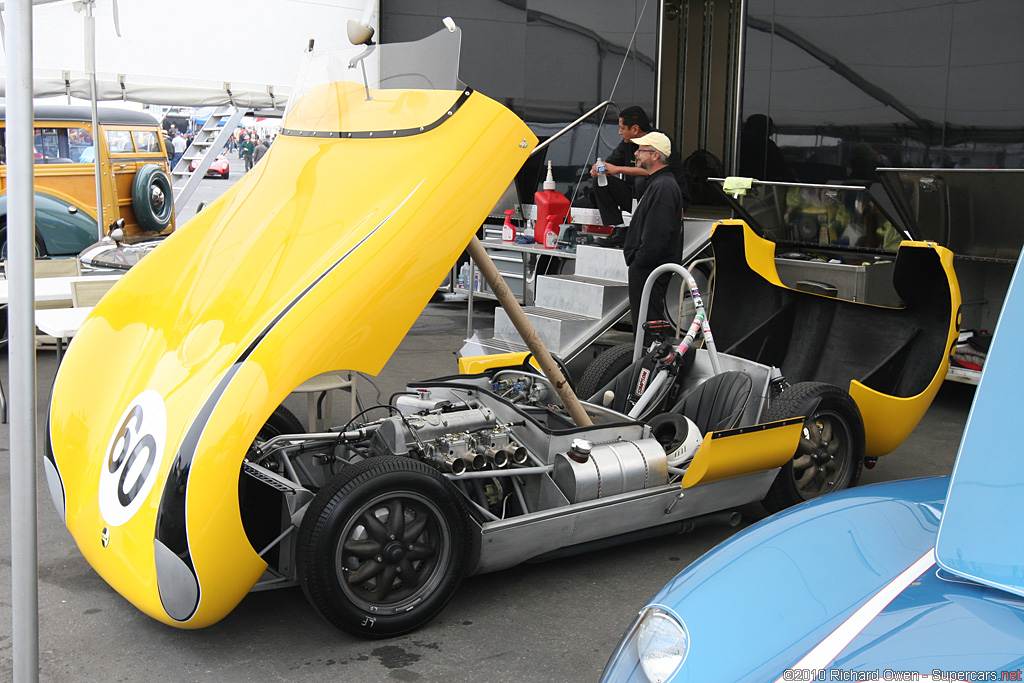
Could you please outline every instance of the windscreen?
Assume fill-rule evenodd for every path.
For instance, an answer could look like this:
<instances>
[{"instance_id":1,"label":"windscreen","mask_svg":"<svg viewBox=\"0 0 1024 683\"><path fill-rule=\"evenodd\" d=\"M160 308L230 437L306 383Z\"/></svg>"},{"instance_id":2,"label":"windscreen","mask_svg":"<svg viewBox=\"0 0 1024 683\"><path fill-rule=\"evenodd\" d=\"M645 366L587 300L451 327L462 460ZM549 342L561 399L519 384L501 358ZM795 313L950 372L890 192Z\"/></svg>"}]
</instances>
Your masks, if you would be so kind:
<instances>
[{"instance_id":1,"label":"windscreen","mask_svg":"<svg viewBox=\"0 0 1024 683\"><path fill-rule=\"evenodd\" d=\"M1024 246L1024 229L1021 225L1019 203L1024 193L1024 171L1007 169L878 169L879 173L901 216L920 239L936 241L960 256L1014 262Z\"/></svg>"},{"instance_id":2,"label":"windscreen","mask_svg":"<svg viewBox=\"0 0 1024 683\"><path fill-rule=\"evenodd\" d=\"M873 249L895 253L901 241L909 237L901 232L865 186L823 185L752 181L745 195L735 196L723 191L736 212L764 237L778 243L789 243L822 247L845 247ZM710 179L724 185L727 179Z\"/></svg>"},{"instance_id":3,"label":"windscreen","mask_svg":"<svg viewBox=\"0 0 1024 683\"><path fill-rule=\"evenodd\" d=\"M334 50L306 52L290 98L283 125L286 133L346 137L390 136L416 134L437 125L450 115L464 96L464 89L458 78L461 29L444 29L419 41L381 45L359 46Z\"/></svg>"}]
</instances>

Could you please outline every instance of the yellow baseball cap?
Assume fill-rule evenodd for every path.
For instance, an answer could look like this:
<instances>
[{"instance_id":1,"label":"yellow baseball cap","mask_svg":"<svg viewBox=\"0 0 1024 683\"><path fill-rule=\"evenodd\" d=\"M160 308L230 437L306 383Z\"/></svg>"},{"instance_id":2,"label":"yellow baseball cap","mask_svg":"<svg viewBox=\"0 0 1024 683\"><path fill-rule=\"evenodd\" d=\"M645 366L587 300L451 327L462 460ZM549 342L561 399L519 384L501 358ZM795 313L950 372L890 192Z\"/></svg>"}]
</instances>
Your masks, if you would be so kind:
<instances>
[{"instance_id":1,"label":"yellow baseball cap","mask_svg":"<svg viewBox=\"0 0 1024 683\"><path fill-rule=\"evenodd\" d=\"M671 153L671 142L667 135L663 133L652 131L640 137L634 138L630 142L639 145L646 145L651 147L660 152L665 162Z\"/></svg>"}]
</instances>

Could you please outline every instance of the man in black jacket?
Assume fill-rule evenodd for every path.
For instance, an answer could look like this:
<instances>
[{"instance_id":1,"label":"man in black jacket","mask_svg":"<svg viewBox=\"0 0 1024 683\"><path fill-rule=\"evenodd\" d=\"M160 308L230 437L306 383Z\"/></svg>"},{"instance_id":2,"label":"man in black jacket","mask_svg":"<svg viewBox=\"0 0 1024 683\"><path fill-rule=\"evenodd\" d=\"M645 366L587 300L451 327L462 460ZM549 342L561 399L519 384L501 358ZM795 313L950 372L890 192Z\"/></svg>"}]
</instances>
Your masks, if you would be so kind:
<instances>
[{"instance_id":1,"label":"man in black jacket","mask_svg":"<svg viewBox=\"0 0 1024 683\"><path fill-rule=\"evenodd\" d=\"M635 154L639 166L648 172L647 185L626 233L623 252L628 269L628 290L633 323L638 335L643 328L638 314L644 284L649 276L658 266L668 263L681 263L682 245L682 221L683 201L682 192L667 163L671 153L671 142L664 133L652 132L632 140L638 147ZM646 317L648 321L665 319L665 300L671 273L666 273L660 277L653 287Z\"/></svg>"},{"instance_id":2,"label":"man in black jacket","mask_svg":"<svg viewBox=\"0 0 1024 683\"><path fill-rule=\"evenodd\" d=\"M591 195L588 202L600 210L602 221L607 226L620 226L622 222L622 211L632 211L632 200L641 196L644 182L636 186L638 179L646 177L647 173L637 165L634 156L637 147L632 140L653 130L645 110L638 106L630 106L621 111L618 123L618 132L622 140L605 160L607 185L600 186L597 181L599 174L596 162L591 168ZM625 228L616 229L617 238L605 246L621 246Z\"/></svg>"}]
</instances>

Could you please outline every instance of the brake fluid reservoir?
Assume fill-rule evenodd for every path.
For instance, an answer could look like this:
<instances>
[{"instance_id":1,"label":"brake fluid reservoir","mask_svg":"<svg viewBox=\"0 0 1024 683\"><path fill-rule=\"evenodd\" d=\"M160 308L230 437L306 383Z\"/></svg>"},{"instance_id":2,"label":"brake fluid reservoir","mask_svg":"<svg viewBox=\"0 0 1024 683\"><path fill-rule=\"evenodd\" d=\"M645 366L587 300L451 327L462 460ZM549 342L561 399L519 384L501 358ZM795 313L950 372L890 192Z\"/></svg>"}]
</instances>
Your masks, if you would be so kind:
<instances>
[{"instance_id":1,"label":"brake fluid reservoir","mask_svg":"<svg viewBox=\"0 0 1024 683\"><path fill-rule=\"evenodd\" d=\"M667 460L664 449L657 440L649 438L633 441L618 441L598 444L580 443L575 442L569 452L556 454L554 461L554 482L572 504L666 484L668 479ZM586 455L586 445L590 445L590 453Z\"/></svg>"}]
</instances>

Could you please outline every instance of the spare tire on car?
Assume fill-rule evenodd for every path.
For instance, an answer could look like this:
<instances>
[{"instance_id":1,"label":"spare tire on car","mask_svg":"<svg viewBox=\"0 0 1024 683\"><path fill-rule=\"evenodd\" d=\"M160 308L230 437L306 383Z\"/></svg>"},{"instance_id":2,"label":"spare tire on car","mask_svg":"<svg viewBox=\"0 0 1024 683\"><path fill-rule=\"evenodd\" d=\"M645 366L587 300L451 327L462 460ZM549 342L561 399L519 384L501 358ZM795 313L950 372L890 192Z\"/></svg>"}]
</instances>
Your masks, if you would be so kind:
<instances>
[{"instance_id":1,"label":"spare tire on car","mask_svg":"<svg viewBox=\"0 0 1024 683\"><path fill-rule=\"evenodd\" d=\"M170 225L173 214L173 198L171 182L167 173L157 164L146 164L137 172L132 185L132 207L140 226L147 232L156 233L162 232Z\"/></svg>"}]
</instances>

